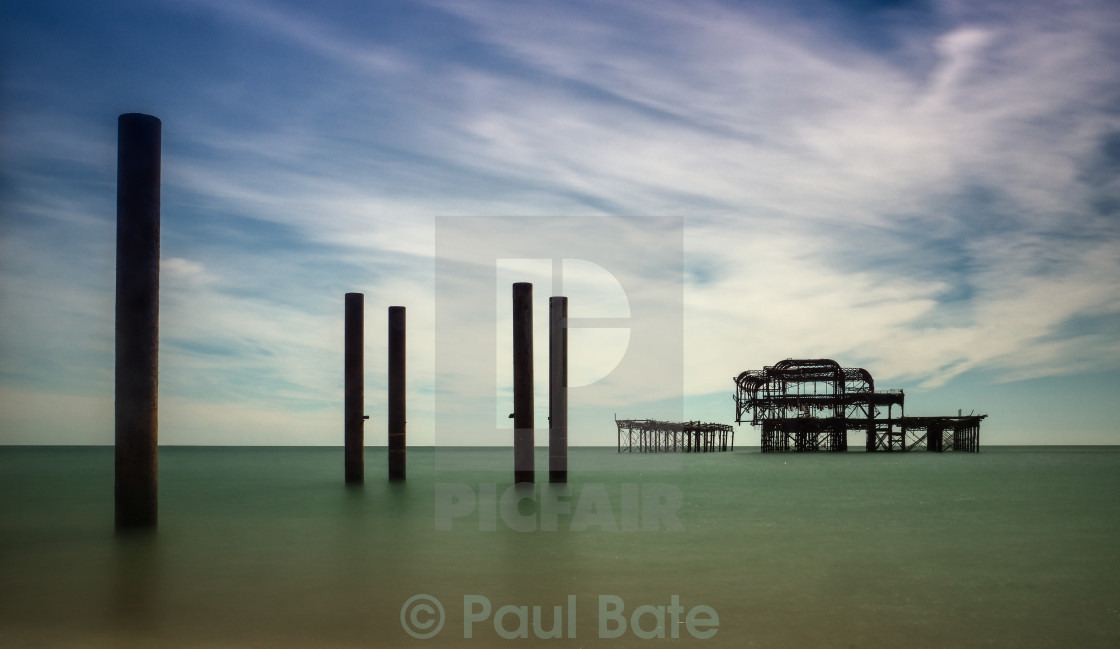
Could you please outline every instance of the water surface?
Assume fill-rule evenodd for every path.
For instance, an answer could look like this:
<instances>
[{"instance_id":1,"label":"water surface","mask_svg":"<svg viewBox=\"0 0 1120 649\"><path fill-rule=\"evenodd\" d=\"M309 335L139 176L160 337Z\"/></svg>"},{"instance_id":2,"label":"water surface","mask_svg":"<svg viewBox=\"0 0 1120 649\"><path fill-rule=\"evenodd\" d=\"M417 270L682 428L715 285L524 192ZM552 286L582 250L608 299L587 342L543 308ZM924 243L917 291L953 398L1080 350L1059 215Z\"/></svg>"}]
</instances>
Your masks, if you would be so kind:
<instances>
[{"instance_id":1,"label":"water surface","mask_svg":"<svg viewBox=\"0 0 1120 649\"><path fill-rule=\"evenodd\" d=\"M598 638L598 597L611 594L624 600L626 618L639 605L668 606L674 594L683 608L708 605L720 616L717 635L697 641L678 623L678 643L704 647L1120 647L1120 450L1116 447L987 447L979 454L759 454L756 449L693 455L617 455L613 449L572 449L571 496L557 496L573 513L555 515L557 531L545 531L531 500L511 512L498 501L512 480L512 449L409 449L408 483L388 484L384 448L367 448L367 483L358 489L343 486L341 448L160 448L160 522L158 534L119 537L113 533L113 450L106 447L0 447L0 632L5 646L332 647L458 646L647 646L631 632L613 640ZM473 639L464 640L463 597L480 594L494 605L540 606L547 631L554 609L576 597L576 638L539 640L530 623L526 640L502 640L490 620L472 625ZM401 626L401 605L418 593L438 598L445 610L445 626L431 639L415 640ZM673 509L672 494L679 494L678 530L640 530L643 507ZM648 611L639 621L650 632L673 635ZM450 517L472 503L448 500L449 492L483 502L469 514ZM538 475L547 480L545 449L538 449ZM517 613L505 616L505 629L517 630ZM538 529L527 533L512 528L528 521Z\"/></svg>"}]
</instances>

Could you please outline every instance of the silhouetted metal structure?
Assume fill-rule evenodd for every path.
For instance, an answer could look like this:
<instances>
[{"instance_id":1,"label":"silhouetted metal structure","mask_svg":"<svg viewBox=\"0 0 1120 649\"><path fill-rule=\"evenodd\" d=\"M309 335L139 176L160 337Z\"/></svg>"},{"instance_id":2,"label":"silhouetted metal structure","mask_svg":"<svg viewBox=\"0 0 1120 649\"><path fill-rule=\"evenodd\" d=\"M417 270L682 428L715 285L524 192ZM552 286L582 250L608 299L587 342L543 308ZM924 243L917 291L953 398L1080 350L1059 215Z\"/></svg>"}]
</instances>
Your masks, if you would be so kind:
<instances>
[{"instance_id":1,"label":"silhouetted metal structure","mask_svg":"<svg viewBox=\"0 0 1120 649\"><path fill-rule=\"evenodd\" d=\"M389 306L388 312L388 475L390 481L406 480L406 306Z\"/></svg>"},{"instance_id":2,"label":"silhouetted metal structure","mask_svg":"<svg viewBox=\"0 0 1120 649\"><path fill-rule=\"evenodd\" d=\"M567 426L567 297L555 296L549 297L549 483L567 483L567 457L568 453Z\"/></svg>"},{"instance_id":3,"label":"silhouetted metal structure","mask_svg":"<svg viewBox=\"0 0 1120 649\"><path fill-rule=\"evenodd\" d=\"M534 483L534 416L533 371L532 283L519 282L513 284L513 339L514 449L515 483Z\"/></svg>"},{"instance_id":4,"label":"silhouetted metal structure","mask_svg":"<svg viewBox=\"0 0 1120 649\"><path fill-rule=\"evenodd\" d=\"M364 401L364 295L360 293L345 293L344 353L344 455L345 483L350 484L362 484L364 480Z\"/></svg>"},{"instance_id":5,"label":"silhouetted metal structure","mask_svg":"<svg viewBox=\"0 0 1120 649\"><path fill-rule=\"evenodd\" d=\"M158 346L160 226L161 124L159 119L149 115L130 113L118 117L118 151L115 330L115 525L118 530L156 527L158 515Z\"/></svg>"},{"instance_id":6,"label":"silhouetted metal structure","mask_svg":"<svg viewBox=\"0 0 1120 649\"><path fill-rule=\"evenodd\" d=\"M974 452L979 451L979 425L987 415L925 417L905 417L905 396L902 390L876 391L873 377L867 370L860 368L844 368L832 359L788 359L762 369L745 371L735 378L736 423L747 421L752 425L761 427L761 451L766 452L791 451L846 451L848 430L862 431L866 436L866 451L952 450ZM894 416L894 406L899 407L899 417Z\"/></svg>"},{"instance_id":7,"label":"silhouetted metal structure","mask_svg":"<svg viewBox=\"0 0 1120 649\"><path fill-rule=\"evenodd\" d=\"M616 420L618 435L618 452L717 452L733 450L734 438L734 430L731 425L696 421L682 422L671 422L647 419L639 420Z\"/></svg>"}]
</instances>

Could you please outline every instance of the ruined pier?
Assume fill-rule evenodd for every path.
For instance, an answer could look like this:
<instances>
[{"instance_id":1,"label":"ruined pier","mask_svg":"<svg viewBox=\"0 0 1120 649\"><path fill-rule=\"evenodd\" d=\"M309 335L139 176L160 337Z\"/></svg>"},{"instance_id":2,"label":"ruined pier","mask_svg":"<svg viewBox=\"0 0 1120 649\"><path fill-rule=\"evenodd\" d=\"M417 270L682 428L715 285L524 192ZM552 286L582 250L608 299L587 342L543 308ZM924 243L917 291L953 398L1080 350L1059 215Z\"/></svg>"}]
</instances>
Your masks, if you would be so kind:
<instances>
[{"instance_id":1,"label":"ruined pier","mask_svg":"<svg viewBox=\"0 0 1120 649\"><path fill-rule=\"evenodd\" d=\"M905 393L901 390L876 390L874 379L864 368L844 368L832 359L788 359L759 370L744 371L735 380L736 423L748 423L761 429L761 451L766 452L801 451L847 451L847 432L858 431L865 435L865 449L870 452L923 450L937 452L950 451L979 452L979 424L987 415L963 415L907 417L905 413Z\"/></svg>"},{"instance_id":2,"label":"ruined pier","mask_svg":"<svg viewBox=\"0 0 1120 649\"><path fill-rule=\"evenodd\" d=\"M648 419L634 420L616 420L618 452L726 452L734 449L734 430L731 425L696 421L682 422L672 422Z\"/></svg>"}]
</instances>

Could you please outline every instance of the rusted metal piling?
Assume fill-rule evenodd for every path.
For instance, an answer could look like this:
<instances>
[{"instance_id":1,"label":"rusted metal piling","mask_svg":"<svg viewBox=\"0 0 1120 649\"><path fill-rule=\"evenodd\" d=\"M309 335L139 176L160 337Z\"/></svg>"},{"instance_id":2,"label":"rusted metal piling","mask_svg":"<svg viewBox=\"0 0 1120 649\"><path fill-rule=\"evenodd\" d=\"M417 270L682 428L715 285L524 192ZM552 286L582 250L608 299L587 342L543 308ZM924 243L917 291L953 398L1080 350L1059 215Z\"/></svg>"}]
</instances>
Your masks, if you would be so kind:
<instances>
[{"instance_id":1,"label":"rusted metal piling","mask_svg":"<svg viewBox=\"0 0 1120 649\"><path fill-rule=\"evenodd\" d=\"M389 306L388 311L388 466L389 480L402 481L406 478L406 308L402 306Z\"/></svg>"},{"instance_id":2,"label":"rusted metal piling","mask_svg":"<svg viewBox=\"0 0 1120 649\"><path fill-rule=\"evenodd\" d=\"M362 484L364 480L364 359L364 295L360 293L345 293L344 371L345 388L344 409L345 483L350 484Z\"/></svg>"},{"instance_id":3,"label":"rusted metal piling","mask_svg":"<svg viewBox=\"0 0 1120 649\"><path fill-rule=\"evenodd\" d=\"M567 483L567 309L567 297L550 297L549 302L549 483Z\"/></svg>"},{"instance_id":4,"label":"rusted metal piling","mask_svg":"<svg viewBox=\"0 0 1120 649\"><path fill-rule=\"evenodd\" d=\"M117 530L156 527L158 515L158 317L160 224L161 121L150 115L130 113L118 117L117 237L115 331L115 526Z\"/></svg>"},{"instance_id":5,"label":"rusted metal piling","mask_svg":"<svg viewBox=\"0 0 1120 649\"><path fill-rule=\"evenodd\" d=\"M514 483L534 483L534 414L533 369L532 292L532 283L513 283L513 367L514 411Z\"/></svg>"}]
</instances>

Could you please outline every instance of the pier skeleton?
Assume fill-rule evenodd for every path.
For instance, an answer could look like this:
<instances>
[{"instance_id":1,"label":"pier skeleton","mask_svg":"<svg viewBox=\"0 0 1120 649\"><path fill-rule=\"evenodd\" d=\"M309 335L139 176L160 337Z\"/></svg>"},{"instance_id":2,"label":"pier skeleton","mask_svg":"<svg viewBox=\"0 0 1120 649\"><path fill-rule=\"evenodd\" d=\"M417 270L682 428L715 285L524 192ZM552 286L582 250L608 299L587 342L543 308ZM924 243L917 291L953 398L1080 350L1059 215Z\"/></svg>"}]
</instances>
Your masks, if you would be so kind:
<instances>
[{"instance_id":1,"label":"pier skeleton","mask_svg":"<svg viewBox=\"0 0 1120 649\"><path fill-rule=\"evenodd\" d=\"M905 417L905 395L902 390L876 391L873 377L867 370L860 368L844 368L832 359L788 359L762 369L743 371L735 380L736 423L748 422L761 428L761 451L766 452L797 451L847 451L847 431L854 430L866 433L866 451L909 451L914 450L979 452L979 424L988 415ZM899 417L894 416L894 406L899 407Z\"/></svg>"},{"instance_id":2,"label":"pier skeleton","mask_svg":"<svg viewBox=\"0 0 1120 649\"><path fill-rule=\"evenodd\" d=\"M670 422L650 419L634 420L616 420L618 435L618 452L719 452L733 450L734 444L734 430L731 425L696 421L682 422Z\"/></svg>"}]
</instances>

